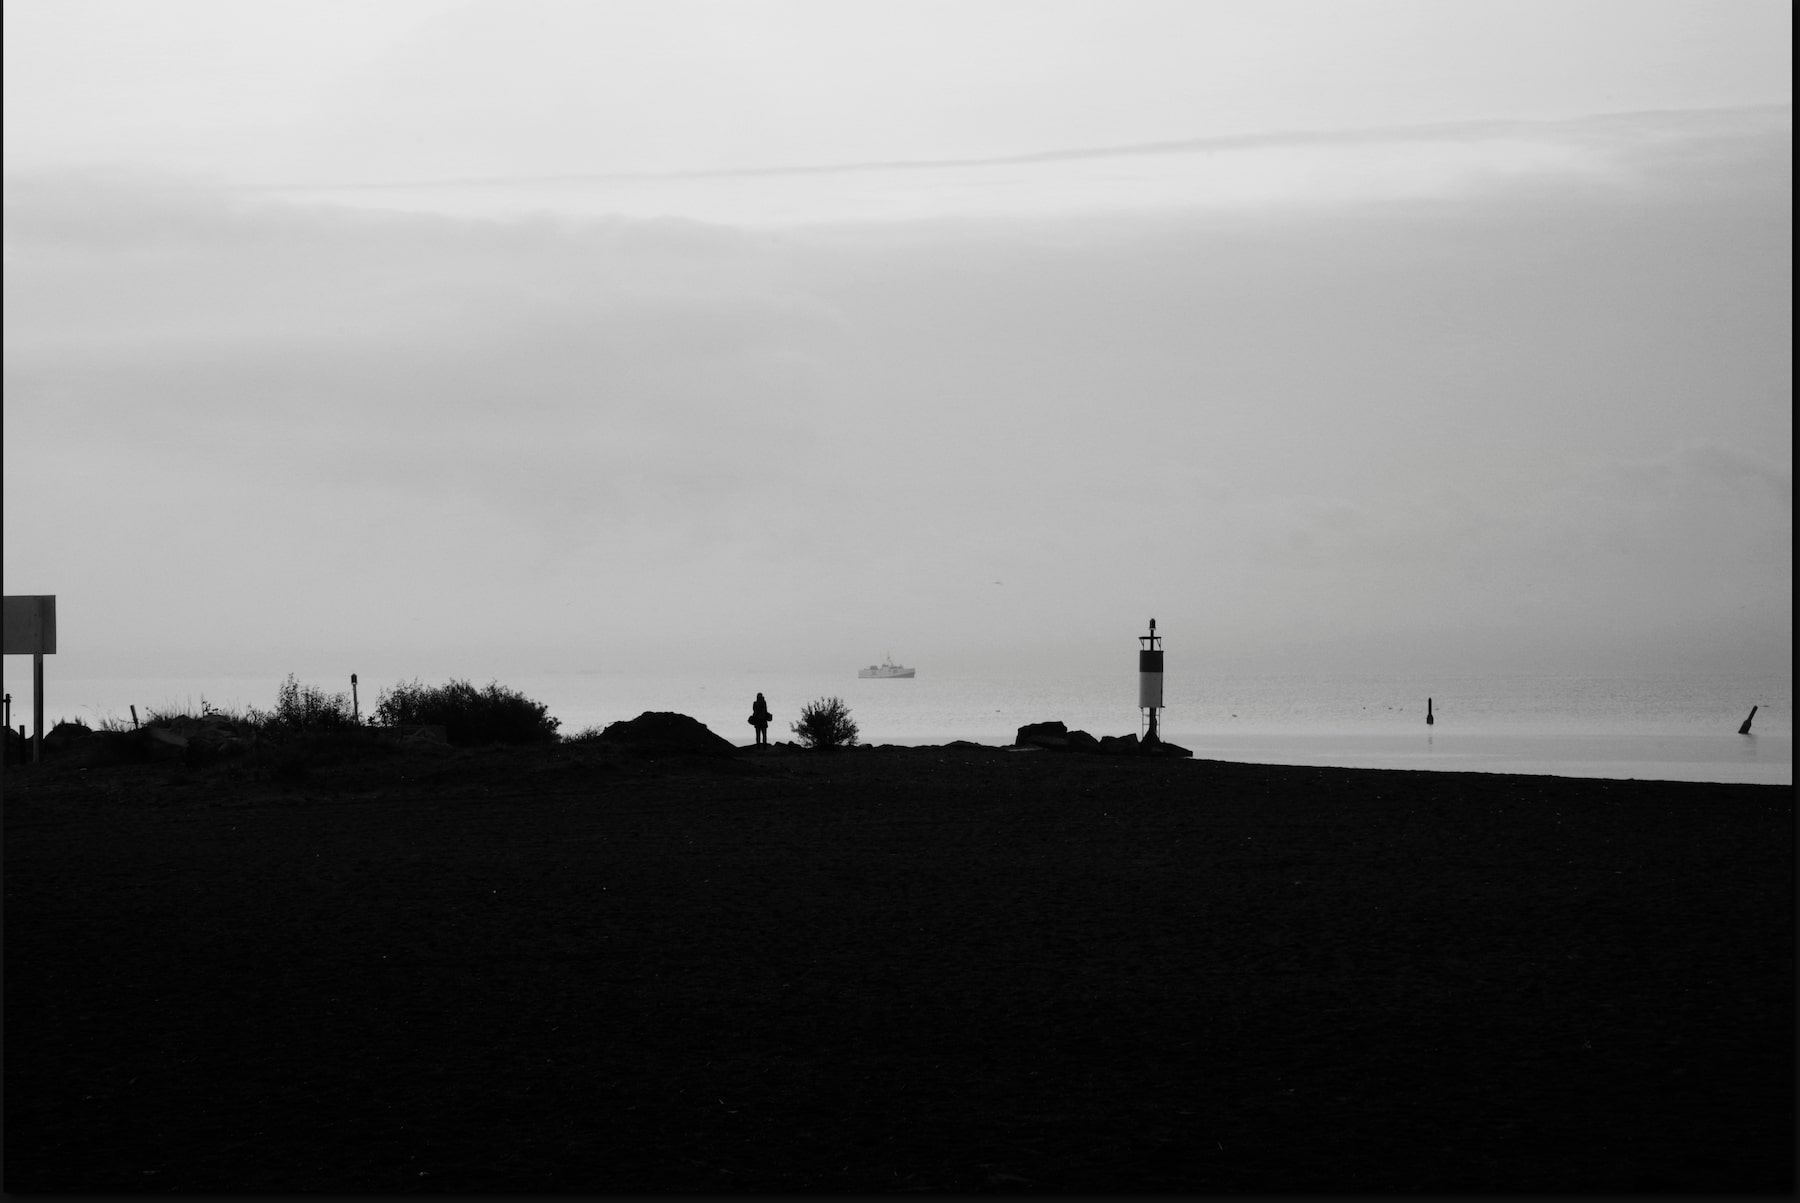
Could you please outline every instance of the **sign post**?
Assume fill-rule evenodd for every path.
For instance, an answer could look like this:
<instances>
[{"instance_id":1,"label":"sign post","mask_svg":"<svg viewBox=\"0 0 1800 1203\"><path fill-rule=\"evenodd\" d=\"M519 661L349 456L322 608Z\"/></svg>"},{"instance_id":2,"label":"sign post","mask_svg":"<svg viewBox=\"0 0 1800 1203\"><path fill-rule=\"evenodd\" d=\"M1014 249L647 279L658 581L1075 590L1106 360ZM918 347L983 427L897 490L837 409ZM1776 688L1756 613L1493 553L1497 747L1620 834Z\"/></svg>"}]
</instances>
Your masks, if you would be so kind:
<instances>
[{"instance_id":1,"label":"sign post","mask_svg":"<svg viewBox=\"0 0 1800 1203\"><path fill-rule=\"evenodd\" d=\"M33 658L33 707L34 733L32 745L32 762L41 762L44 727L44 689L43 656L56 652L55 595L7 595L3 603L3 654L31 654Z\"/></svg>"}]
</instances>

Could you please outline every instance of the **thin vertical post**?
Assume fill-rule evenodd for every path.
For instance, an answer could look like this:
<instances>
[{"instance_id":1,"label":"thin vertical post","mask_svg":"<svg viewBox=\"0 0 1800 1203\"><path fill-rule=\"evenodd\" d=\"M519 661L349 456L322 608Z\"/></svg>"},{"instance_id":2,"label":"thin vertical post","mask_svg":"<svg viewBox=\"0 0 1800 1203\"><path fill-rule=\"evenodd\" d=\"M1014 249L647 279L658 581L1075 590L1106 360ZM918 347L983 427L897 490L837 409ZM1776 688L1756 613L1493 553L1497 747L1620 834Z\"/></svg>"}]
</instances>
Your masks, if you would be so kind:
<instances>
[{"instance_id":1,"label":"thin vertical post","mask_svg":"<svg viewBox=\"0 0 1800 1203\"><path fill-rule=\"evenodd\" d=\"M44 720L44 687L43 656L41 652L33 653L34 725L33 752L32 759L34 763L41 762Z\"/></svg>"}]
</instances>

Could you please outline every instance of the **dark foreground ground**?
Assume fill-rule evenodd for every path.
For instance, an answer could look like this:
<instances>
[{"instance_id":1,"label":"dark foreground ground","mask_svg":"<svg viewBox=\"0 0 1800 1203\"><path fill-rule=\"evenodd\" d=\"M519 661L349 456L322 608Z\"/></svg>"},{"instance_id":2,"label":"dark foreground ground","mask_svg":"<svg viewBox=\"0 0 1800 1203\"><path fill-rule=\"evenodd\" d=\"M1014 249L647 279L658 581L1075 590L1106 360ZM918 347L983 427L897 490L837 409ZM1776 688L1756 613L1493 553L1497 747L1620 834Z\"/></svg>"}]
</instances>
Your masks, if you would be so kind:
<instances>
[{"instance_id":1,"label":"dark foreground ground","mask_svg":"<svg viewBox=\"0 0 1800 1203\"><path fill-rule=\"evenodd\" d=\"M232 765L9 768L5 794L5 1186L10 1192L780 1191L1573 1192L1791 1192L1794 1185L1794 831L1792 789L1134 761L955 747L649 761L568 745L538 752L397 752L273 780Z\"/></svg>"}]
</instances>

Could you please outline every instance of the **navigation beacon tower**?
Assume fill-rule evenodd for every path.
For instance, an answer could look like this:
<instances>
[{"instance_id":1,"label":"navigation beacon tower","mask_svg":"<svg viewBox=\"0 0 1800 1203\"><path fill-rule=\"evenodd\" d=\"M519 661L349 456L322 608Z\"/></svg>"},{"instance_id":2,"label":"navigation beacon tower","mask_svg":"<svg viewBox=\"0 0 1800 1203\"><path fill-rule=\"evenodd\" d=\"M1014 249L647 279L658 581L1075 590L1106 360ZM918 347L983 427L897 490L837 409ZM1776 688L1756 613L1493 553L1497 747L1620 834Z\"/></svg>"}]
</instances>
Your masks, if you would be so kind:
<instances>
[{"instance_id":1,"label":"navigation beacon tower","mask_svg":"<svg viewBox=\"0 0 1800 1203\"><path fill-rule=\"evenodd\" d=\"M1156 633L1155 619L1150 618L1148 635L1138 637L1140 644L1139 659L1139 708L1147 713L1147 730L1143 738L1144 744L1159 743L1159 712L1163 705L1163 652L1159 646L1160 638Z\"/></svg>"}]
</instances>

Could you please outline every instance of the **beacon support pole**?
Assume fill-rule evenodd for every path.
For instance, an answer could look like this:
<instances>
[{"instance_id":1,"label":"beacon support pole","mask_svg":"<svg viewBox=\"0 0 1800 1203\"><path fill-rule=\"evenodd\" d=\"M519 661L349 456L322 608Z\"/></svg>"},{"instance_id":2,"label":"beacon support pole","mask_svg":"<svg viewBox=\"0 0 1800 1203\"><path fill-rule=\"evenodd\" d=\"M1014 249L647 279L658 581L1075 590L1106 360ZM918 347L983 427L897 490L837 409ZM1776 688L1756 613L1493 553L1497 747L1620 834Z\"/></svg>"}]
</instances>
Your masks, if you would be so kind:
<instances>
[{"instance_id":1,"label":"beacon support pole","mask_svg":"<svg viewBox=\"0 0 1800 1203\"><path fill-rule=\"evenodd\" d=\"M1149 621L1149 634L1138 637L1140 643L1139 660L1139 707L1147 713L1147 730L1143 742L1147 744L1160 743L1159 726L1159 712L1163 705L1163 651L1159 648L1160 638L1156 634L1156 622L1152 617Z\"/></svg>"}]
</instances>

